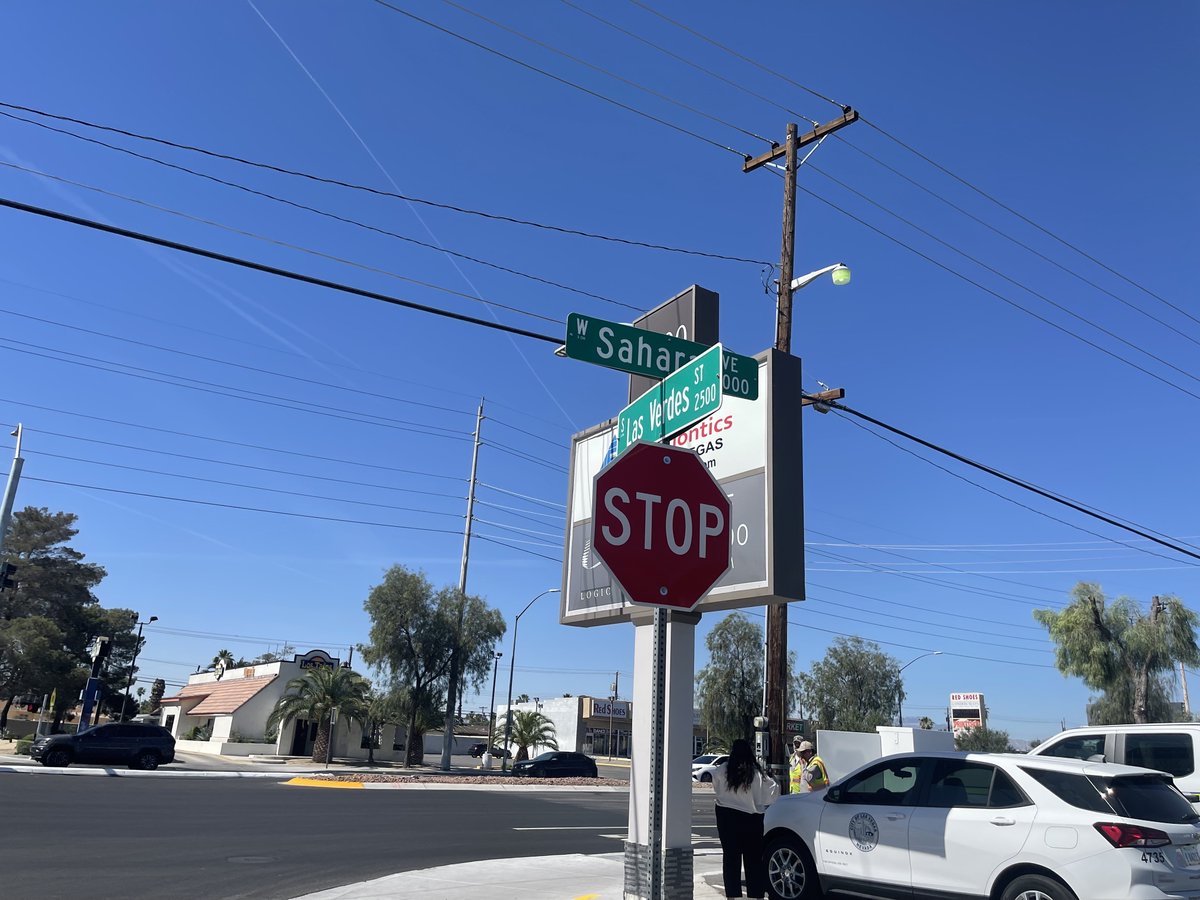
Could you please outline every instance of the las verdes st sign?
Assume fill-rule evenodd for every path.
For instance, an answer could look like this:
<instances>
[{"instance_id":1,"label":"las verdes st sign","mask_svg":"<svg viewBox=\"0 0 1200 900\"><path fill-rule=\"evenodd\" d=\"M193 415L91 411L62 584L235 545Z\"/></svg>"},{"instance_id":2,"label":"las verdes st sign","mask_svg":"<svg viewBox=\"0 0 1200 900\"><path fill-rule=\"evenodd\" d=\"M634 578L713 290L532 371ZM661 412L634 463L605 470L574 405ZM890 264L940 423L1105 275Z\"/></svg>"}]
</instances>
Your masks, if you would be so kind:
<instances>
[{"instance_id":1,"label":"las verdes st sign","mask_svg":"<svg viewBox=\"0 0 1200 900\"><path fill-rule=\"evenodd\" d=\"M622 453L630 446L640 440L655 442L664 440L716 412L722 404L722 346L717 344L686 364L650 389L623 410L619 416L617 453Z\"/></svg>"},{"instance_id":2,"label":"las verdes st sign","mask_svg":"<svg viewBox=\"0 0 1200 900\"><path fill-rule=\"evenodd\" d=\"M663 379L691 360L709 350L709 345L572 312L567 318L566 353L568 357L634 374ZM754 358L726 352L721 361L724 394L754 401L758 396L758 364Z\"/></svg>"}]
</instances>

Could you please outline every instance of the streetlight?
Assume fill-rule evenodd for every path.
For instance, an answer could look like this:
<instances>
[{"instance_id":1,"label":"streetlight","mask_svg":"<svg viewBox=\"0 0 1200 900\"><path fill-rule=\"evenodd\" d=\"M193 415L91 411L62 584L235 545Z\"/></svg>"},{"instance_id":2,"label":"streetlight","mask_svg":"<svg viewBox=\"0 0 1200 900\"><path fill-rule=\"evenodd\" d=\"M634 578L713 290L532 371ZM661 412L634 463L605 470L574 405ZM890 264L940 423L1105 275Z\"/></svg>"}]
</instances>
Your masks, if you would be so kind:
<instances>
[{"instance_id":1,"label":"streetlight","mask_svg":"<svg viewBox=\"0 0 1200 900\"><path fill-rule=\"evenodd\" d=\"M489 728L487 742L482 759L483 768L490 769L492 760L491 755L495 718L494 707L495 691L499 661L503 654L499 651L494 651L494 670L491 697L491 701L489 707Z\"/></svg>"},{"instance_id":2,"label":"streetlight","mask_svg":"<svg viewBox=\"0 0 1200 900\"><path fill-rule=\"evenodd\" d=\"M898 711L898 727L903 727L902 708L902 698L903 694L902 681L899 676L908 666L919 660L929 656L942 655L942 650L928 652L917 657L900 667L898 674L898 691L897 695Z\"/></svg>"},{"instance_id":3,"label":"streetlight","mask_svg":"<svg viewBox=\"0 0 1200 900\"><path fill-rule=\"evenodd\" d=\"M158 620L158 617L152 615L147 622L137 621L138 628L137 639L135 645L134 652L127 683L126 692L126 701L128 701L133 681L136 668L136 662L142 640L142 629L144 625L150 624ZM139 619L141 614L135 614L134 618Z\"/></svg>"},{"instance_id":4,"label":"streetlight","mask_svg":"<svg viewBox=\"0 0 1200 900\"><path fill-rule=\"evenodd\" d=\"M793 293L811 283L824 274L831 273L833 284L837 286L843 286L851 282L851 270L843 263L838 263L815 271L801 277L793 279L789 284L789 291Z\"/></svg>"},{"instance_id":5,"label":"streetlight","mask_svg":"<svg viewBox=\"0 0 1200 900\"><path fill-rule=\"evenodd\" d=\"M514 622L512 649L510 660L510 676L508 688L508 695L506 705L506 718L504 744L504 750L508 750L510 740L512 719L511 712L513 677L515 670L517 631L520 619L539 598L547 594L560 592L560 588L552 588L544 591L533 598L516 616ZM502 761L502 771L508 771L508 755L506 754Z\"/></svg>"}]
</instances>

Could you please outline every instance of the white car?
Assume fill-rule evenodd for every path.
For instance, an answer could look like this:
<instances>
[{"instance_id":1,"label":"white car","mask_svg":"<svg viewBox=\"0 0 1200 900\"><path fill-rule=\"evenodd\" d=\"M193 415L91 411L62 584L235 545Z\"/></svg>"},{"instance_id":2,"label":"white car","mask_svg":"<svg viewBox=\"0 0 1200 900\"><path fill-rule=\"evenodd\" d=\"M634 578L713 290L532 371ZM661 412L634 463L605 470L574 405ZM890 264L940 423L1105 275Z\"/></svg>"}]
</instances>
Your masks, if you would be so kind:
<instances>
[{"instance_id":1,"label":"white car","mask_svg":"<svg viewBox=\"0 0 1200 900\"><path fill-rule=\"evenodd\" d=\"M770 806L765 816L765 859L770 896L776 900L809 900L826 894L831 897L985 900L1177 900L1200 897L1200 818L1165 773L1121 765L1026 755L933 752L897 754L872 762L831 785L824 793L788 795Z\"/></svg>"},{"instance_id":2,"label":"white car","mask_svg":"<svg viewBox=\"0 0 1200 900\"><path fill-rule=\"evenodd\" d=\"M692 767L692 780L702 782L711 782L717 766L727 761L729 755L721 754L707 754L693 758Z\"/></svg>"}]
</instances>

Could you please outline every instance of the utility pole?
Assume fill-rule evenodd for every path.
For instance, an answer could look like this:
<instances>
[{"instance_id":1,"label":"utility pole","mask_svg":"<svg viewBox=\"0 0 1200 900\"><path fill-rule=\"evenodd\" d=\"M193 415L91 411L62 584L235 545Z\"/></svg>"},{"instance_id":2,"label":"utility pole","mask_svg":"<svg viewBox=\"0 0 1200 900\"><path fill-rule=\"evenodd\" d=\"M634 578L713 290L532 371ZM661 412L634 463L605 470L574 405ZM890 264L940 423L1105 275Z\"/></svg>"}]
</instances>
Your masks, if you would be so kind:
<instances>
[{"instance_id":1,"label":"utility pole","mask_svg":"<svg viewBox=\"0 0 1200 900\"><path fill-rule=\"evenodd\" d=\"M5 539L11 518L11 514L17 487L23 465L23 460L20 455L22 434L22 426L19 422L12 434L16 439L13 461L0 508L0 559L2 559L4 551Z\"/></svg>"},{"instance_id":2,"label":"utility pole","mask_svg":"<svg viewBox=\"0 0 1200 900\"><path fill-rule=\"evenodd\" d=\"M481 422L483 418L484 402L482 397L477 412L467 505L463 548L460 568L459 593L455 639L452 651L448 683L443 745L440 766L442 771L450 771L454 729L454 721L456 705L456 695L459 685L462 657L461 645L466 601L466 588L470 542L472 530L478 457L480 445Z\"/></svg>"},{"instance_id":3,"label":"utility pole","mask_svg":"<svg viewBox=\"0 0 1200 900\"><path fill-rule=\"evenodd\" d=\"M742 170L748 173L781 157L785 157L785 183L780 271L777 296L776 349L790 355L792 324L792 290L795 232L796 163L798 148L821 139L858 120L858 113L849 107L843 107L843 116L821 125L800 137L796 123L788 123L786 141L764 154L744 161ZM787 604L778 604L767 607L766 696L769 742L767 758L769 774L779 783L781 792L786 794L789 784L784 744L787 709Z\"/></svg>"}]
</instances>

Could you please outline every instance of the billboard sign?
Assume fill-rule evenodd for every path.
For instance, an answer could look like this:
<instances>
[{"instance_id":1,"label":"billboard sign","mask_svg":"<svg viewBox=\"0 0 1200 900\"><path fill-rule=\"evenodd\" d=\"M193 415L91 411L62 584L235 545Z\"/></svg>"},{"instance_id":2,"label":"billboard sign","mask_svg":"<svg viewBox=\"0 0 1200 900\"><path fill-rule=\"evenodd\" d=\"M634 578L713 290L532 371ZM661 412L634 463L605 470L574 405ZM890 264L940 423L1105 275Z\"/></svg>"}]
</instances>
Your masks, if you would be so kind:
<instances>
[{"instance_id":1,"label":"billboard sign","mask_svg":"<svg viewBox=\"0 0 1200 900\"><path fill-rule=\"evenodd\" d=\"M719 411L670 439L670 445L695 450L730 499L730 567L695 609L700 612L804 599L803 557L795 549L803 545L802 468L800 454L800 359L769 349L756 356L759 373L759 398L753 401L726 395ZM578 433L572 438L560 621L564 624L588 626L628 620L633 608L592 547L594 477L617 457L617 423L615 419Z\"/></svg>"}]
</instances>

